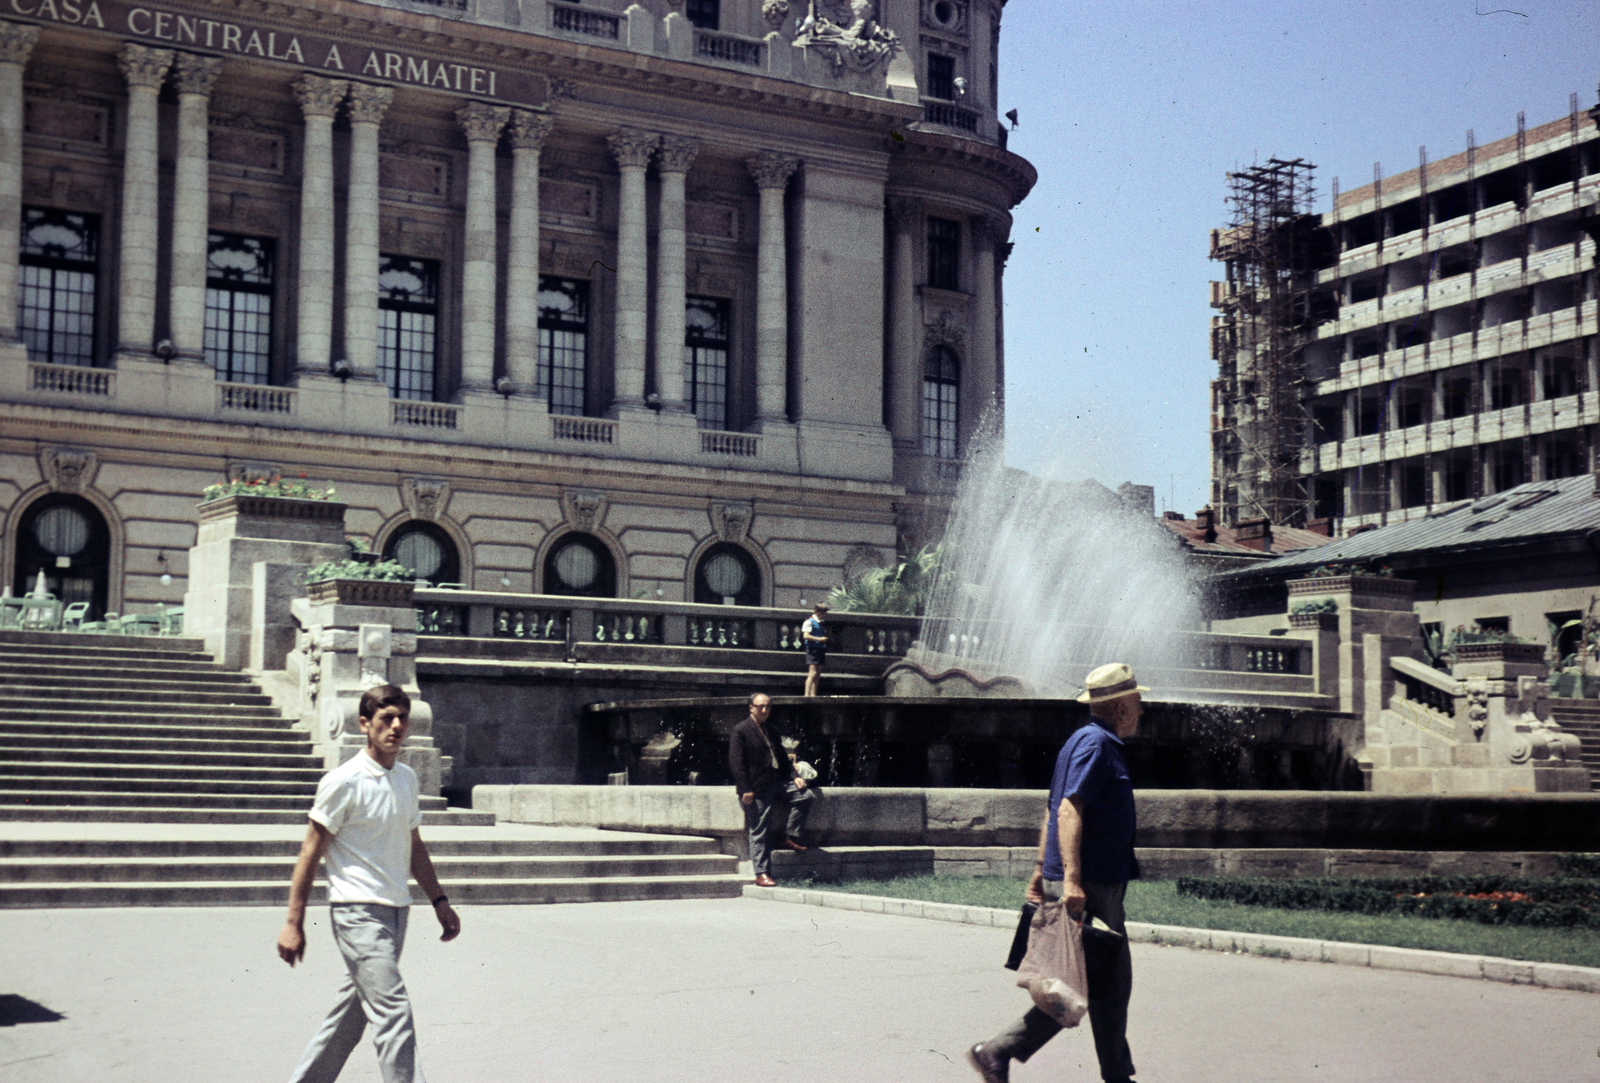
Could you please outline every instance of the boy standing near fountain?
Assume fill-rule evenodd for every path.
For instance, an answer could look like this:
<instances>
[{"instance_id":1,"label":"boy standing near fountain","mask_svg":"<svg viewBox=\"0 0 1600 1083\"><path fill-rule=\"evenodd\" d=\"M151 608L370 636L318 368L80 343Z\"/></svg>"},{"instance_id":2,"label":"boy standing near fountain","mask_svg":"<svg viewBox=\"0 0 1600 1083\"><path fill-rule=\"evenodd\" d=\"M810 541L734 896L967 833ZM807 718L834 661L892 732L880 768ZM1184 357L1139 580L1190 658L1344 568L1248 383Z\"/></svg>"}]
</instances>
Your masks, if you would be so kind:
<instances>
[{"instance_id":1,"label":"boy standing near fountain","mask_svg":"<svg viewBox=\"0 0 1600 1083\"><path fill-rule=\"evenodd\" d=\"M1142 687L1128 665L1116 663L1098 667L1088 675L1079 701L1090 706L1091 718L1068 737L1057 759L1040 840L1039 857L1027 887L1026 898L1036 904L1061 900L1075 920L1099 919L1120 937L1113 950L1091 950L1088 957L1089 1015L1102 1077L1108 1083L1127 1083L1135 1072L1125 1034L1132 975L1125 925L1124 898L1128 879L1138 876L1133 846L1135 815L1133 790L1123 750L1123 741L1135 733L1142 713ZM1018 1022L994 1038L971 1047L967 1058L986 1083L1008 1083L1010 1060L1026 1061L1063 1028L1036 1006Z\"/></svg>"},{"instance_id":2,"label":"boy standing near fountain","mask_svg":"<svg viewBox=\"0 0 1600 1083\"><path fill-rule=\"evenodd\" d=\"M817 603L812 614L802 625L802 635L808 668L803 696L812 697L817 696L821 670L825 662L829 636L824 620L830 608L824 603Z\"/></svg>"}]
</instances>

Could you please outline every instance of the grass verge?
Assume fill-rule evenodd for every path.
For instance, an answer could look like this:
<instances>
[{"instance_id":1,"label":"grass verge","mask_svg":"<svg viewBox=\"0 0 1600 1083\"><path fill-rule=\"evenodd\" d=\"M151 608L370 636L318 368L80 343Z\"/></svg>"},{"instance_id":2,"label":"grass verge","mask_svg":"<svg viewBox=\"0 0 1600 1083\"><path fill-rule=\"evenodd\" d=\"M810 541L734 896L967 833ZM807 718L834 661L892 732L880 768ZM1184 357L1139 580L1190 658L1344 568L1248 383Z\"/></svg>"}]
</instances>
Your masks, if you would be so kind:
<instances>
[{"instance_id":1,"label":"grass verge","mask_svg":"<svg viewBox=\"0 0 1600 1083\"><path fill-rule=\"evenodd\" d=\"M1453 952L1522 960L1600 967L1600 940L1592 930L1485 925L1474 922L1395 915L1369 915L1276 909L1178 896L1174 881L1132 881L1127 898L1128 920L1176 926ZM791 881L783 885L964 905L1013 909L1021 906L1024 885L1018 880L987 877L921 876L892 879L803 884Z\"/></svg>"}]
</instances>

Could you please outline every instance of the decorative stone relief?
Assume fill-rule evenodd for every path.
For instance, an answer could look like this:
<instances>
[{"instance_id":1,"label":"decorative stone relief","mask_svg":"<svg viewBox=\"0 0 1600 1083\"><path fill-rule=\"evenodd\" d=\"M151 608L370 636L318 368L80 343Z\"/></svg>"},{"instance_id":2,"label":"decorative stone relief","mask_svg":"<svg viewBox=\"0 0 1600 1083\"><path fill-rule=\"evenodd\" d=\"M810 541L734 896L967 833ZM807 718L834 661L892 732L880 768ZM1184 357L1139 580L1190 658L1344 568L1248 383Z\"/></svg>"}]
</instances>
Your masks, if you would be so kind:
<instances>
[{"instance_id":1,"label":"decorative stone relief","mask_svg":"<svg viewBox=\"0 0 1600 1083\"><path fill-rule=\"evenodd\" d=\"M746 538L753 516L753 505L748 502L712 502L709 510L713 529L720 540L727 542L740 542Z\"/></svg>"},{"instance_id":2,"label":"decorative stone relief","mask_svg":"<svg viewBox=\"0 0 1600 1083\"><path fill-rule=\"evenodd\" d=\"M945 308L932 320L925 324L924 351L936 345L948 345L959 352L964 352L967 334L965 325L954 313Z\"/></svg>"},{"instance_id":3,"label":"decorative stone relief","mask_svg":"<svg viewBox=\"0 0 1600 1083\"><path fill-rule=\"evenodd\" d=\"M764 0L762 7L762 16L771 31L780 31L789 17L791 5L789 0Z\"/></svg>"},{"instance_id":4,"label":"decorative stone relief","mask_svg":"<svg viewBox=\"0 0 1600 1083\"><path fill-rule=\"evenodd\" d=\"M484 102L472 101L458 109L455 115L464 132L469 143L497 143L501 133L511 116L511 110L505 107L491 106Z\"/></svg>"},{"instance_id":5,"label":"decorative stone relief","mask_svg":"<svg viewBox=\"0 0 1600 1083\"><path fill-rule=\"evenodd\" d=\"M92 483L97 463L97 453L85 449L62 447L47 447L41 450L39 460L43 476L53 491L64 493L80 493Z\"/></svg>"},{"instance_id":6,"label":"decorative stone relief","mask_svg":"<svg viewBox=\"0 0 1600 1083\"><path fill-rule=\"evenodd\" d=\"M346 97L350 85L347 81L334 79L304 73L291 85L304 116L334 116L341 101Z\"/></svg>"},{"instance_id":7,"label":"decorative stone relief","mask_svg":"<svg viewBox=\"0 0 1600 1083\"><path fill-rule=\"evenodd\" d=\"M1489 707L1488 703L1490 692L1488 679L1481 676L1468 676L1464 682L1467 698L1466 715L1476 738L1481 739L1488 719Z\"/></svg>"},{"instance_id":8,"label":"decorative stone relief","mask_svg":"<svg viewBox=\"0 0 1600 1083\"><path fill-rule=\"evenodd\" d=\"M175 79L179 95L193 94L208 96L222 69L222 58L188 53L178 53L174 69Z\"/></svg>"},{"instance_id":9,"label":"decorative stone relief","mask_svg":"<svg viewBox=\"0 0 1600 1083\"><path fill-rule=\"evenodd\" d=\"M801 25L801 33L794 40L794 44L818 50L829 57L836 73L845 70L864 72L886 69L889 63L903 48L898 36L877 22L875 4L870 0L814 0L813 11Z\"/></svg>"},{"instance_id":10,"label":"decorative stone relief","mask_svg":"<svg viewBox=\"0 0 1600 1083\"><path fill-rule=\"evenodd\" d=\"M566 489L560 494L564 520L574 528L591 533L604 519L608 500L602 492L589 489Z\"/></svg>"},{"instance_id":11,"label":"decorative stone relief","mask_svg":"<svg viewBox=\"0 0 1600 1083\"><path fill-rule=\"evenodd\" d=\"M922 21L924 27L950 34L965 34L968 26L968 6L966 0L923 0Z\"/></svg>"},{"instance_id":12,"label":"decorative stone relief","mask_svg":"<svg viewBox=\"0 0 1600 1083\"><path fill-rule=\"evenodd\" d=\"M0 63L25 64L38 38L39 30L37 26L6 21L0 24Z\"/></svg>"},{"instance_id":13,"label":"decorative stone relief","mask_svg":"<svg viewBox=\"0 0 1600 1083\"><path fill-rule=\"evenodd\" d=\"M571 99L575 98L577 84L571 80L553 77L547 77L547 101L553 101L559 99Z\"/></svg>"},{"instance_id":14,"label":"decorative stone relief","mask_svg":"<svg viewBox=\"0 0 1600 1083\"><path fill-rule=\"evenodd\" d=\"M663 172L688 173L700 147L700 141L691 137L669 135L661 138L658 160L658 169Z\"/></svg>"},{"instance_id":15,"label":"decorative stone relief","mask_svg":"<svg viewBox=\"0 0 1600 1083\"><path fill-rule=\"evenodd\" d=\"M415 518L434 522L444 515L449 502L451 491L448 481L430 478L408 477L403 479L400 486L402 501L409 513Z\"/></svg>"},{"instance_id":16,"label":"decorative stone relief","mask_svg":"<svg viewBox=\"0 0 1600 1083\"><path fill-rule=\"evenodd\" d=\"M129 86L134 87L160 88L174 59L173 51L132 44L126 44L118 55L119 66Z\"/></svg>"},{"instance_id":17,"label":"decorative stone relief","mask_svg":"<svg viewBox=\"0 0 1600 1083\"><path fill-rule=\"evenodd\" d=\"M281 476L281 469L276 465L265 461L231 461L226 468L226 476L230 482L248 484L276 482Z\"/></svg>"},{"instance_id":18,"label":"decorative stone relief","mask_svg":"<svg viewBox=\"0 0 1600 1083\"><path fill-rule=\"evenodd\" d=\"M660 142L659 134L625 127L607 137L607 142L620 168L637 167L642 168L648 165L650 157Z\"/></svg>"},{"instance_id":19,"label":"decorative stone relief","mask_svg":"<svg viewBox=\"0 0 1600 1083\"><path fill-rule=\"evenodd\" d=\"M759 189L784 188L789 178L801 164L800 159L766 150L746 160L747 168Z\"/></svg>"}]
</instances>

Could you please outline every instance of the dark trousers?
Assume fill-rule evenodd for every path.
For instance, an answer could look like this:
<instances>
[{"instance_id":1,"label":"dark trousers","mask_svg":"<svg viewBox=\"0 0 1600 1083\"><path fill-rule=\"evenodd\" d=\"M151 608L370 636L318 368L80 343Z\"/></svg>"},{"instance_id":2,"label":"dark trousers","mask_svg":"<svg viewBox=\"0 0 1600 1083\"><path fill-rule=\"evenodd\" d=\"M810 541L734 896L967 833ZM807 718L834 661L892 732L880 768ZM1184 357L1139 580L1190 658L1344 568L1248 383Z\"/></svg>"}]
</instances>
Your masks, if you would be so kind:
<instances>
[{"instance_id":1,"label":"dark trousers","mask_svg":"<svg viewBox=\"0 0 1600 1083\"><path fill-rule=\"evenodd\" d=\"M1085 949L1089 994L1089 1017L1103 1081L1120 1081L1131 1077L1135 1071L1125 1033L1132 984L1131 955L1126 938L1124 902L1126 882L1107 883L1085 882L1086 916L1100 918L1107 926L1124 935L1119 945L1109 950L1086 936ZM1021 1020L983 1045L992 1053L1025 1062L1063 1028L1037 1007L1031 1008ZM1059 881L1045 881L1046 898L1059 898L1063 887Z\"/></svg>"},{"instance_id":2,"label":"dark trousers","mask_svg":"<svg viewBox=\"0 0 1600 1083\"><path fill-rule=\"evenodd\" d=\"M772 847L786 836L800 841L809 812L812 796L808 790L799 792L792 801L787 793L764 796L757 794L751 804L743 806L747 827L754 875L770 874Z\"/></svg>"}]
</instances>

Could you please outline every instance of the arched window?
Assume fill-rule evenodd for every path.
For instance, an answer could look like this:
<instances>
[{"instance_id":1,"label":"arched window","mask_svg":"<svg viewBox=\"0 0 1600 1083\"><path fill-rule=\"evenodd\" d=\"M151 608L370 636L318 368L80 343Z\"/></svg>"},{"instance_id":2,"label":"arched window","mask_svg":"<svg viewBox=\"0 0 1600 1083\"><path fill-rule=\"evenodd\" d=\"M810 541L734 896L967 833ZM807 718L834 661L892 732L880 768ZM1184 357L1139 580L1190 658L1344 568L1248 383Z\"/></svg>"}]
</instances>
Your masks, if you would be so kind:
<instances>
[{"instance_id":1,"label":"arched window","mask_svg":"<svg viewBox=\"0 0 1600 1083\"><path fill-rule=\"evenodd\" d=\"M455 544L443 530L432 524L424 522L412 522L404 525L393 533L384 548L384 558L395 560L407 568L415 578L428 581L432 585L460 582L461 564Z\"/></svg>"},{"instance_id":2,"label":"arched window","mask_svg":"<svg viewBox=\"0 0 1600 1083\"><path fill-rule=\"evenodd\" d=\"M723 542L712 546L700 559L695 572L694 584L695 602L702 604L728 604L753 606L760 604L762 585L759 567L749 553L736 544Z\"/></svg>"},{"instance_id":3,"label":"arched window","mask_svg":"<svg viewBox=\"0 0 1600 1083\"><path fill-rule=\"evenodd\" d=\"M937 458L952 459L958 457L958 434L960 366L954 351L948 346L938 345L929 353L925 362L923 388L923 454Z\"/></svg>"},{"instance_id":4,"label":"arched window","mask_svg":"<svg viewBox=\"0 0 1600 1083\"><path fill-rule=\"evenodd\" d=\"M572 533L563 536L552 546L544 561L544 594L608 598L616 596L616 575L614 561L608 549L598 539L586 534Z\"/></svg>"},{"instance_id":5,"label":"arched window","mask_svg":"<svg viewBox=\"0 0 1600 1083\"><path fill-rule=\"evenodd\" d=\"M17 541L17 557L13 593L20 595L34 591L41 570L44 574L46 589L64 604L83 602L90 603L89 619L96 619L105 612L109 581L110 533L103 516L88 501L76 496L59 494L43 498L31 506L20 520Z\"/></svg>"}]
</instances>

